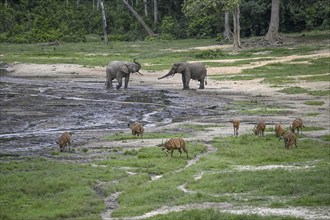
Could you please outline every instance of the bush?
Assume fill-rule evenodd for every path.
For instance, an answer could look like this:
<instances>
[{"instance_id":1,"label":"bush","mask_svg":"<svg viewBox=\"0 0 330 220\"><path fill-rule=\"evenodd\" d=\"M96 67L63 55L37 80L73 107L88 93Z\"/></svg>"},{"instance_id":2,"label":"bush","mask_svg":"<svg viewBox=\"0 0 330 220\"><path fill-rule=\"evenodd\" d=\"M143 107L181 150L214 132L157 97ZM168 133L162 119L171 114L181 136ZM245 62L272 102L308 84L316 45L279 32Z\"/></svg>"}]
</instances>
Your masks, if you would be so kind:
<instances>
[{"instance_id":1,"label":"bush","mask_svg":"<svg viewBox=\"0 0 330 220\"><path fill-rule=\"evenodd\" d=\"M212 25L217 24L217 21L215 16L203 16L205 17L200 17L196 18L189 23L188 29L188 33L190 37L199 38L197 39L208 38L212 37L217 33L213 32L216 30L215 29Z\"/></svg>"},{"instance_id":2,"label":"bush","mask_svg":"<svg viewBox=\"0 0 330 220\"><path fill-rule=\"evenodd\" d=\"M176 22L174 18L170 16L166 16L166 18L165 16L160 27L161 34L164 35L168 35L166 36L170 35L174 36L175 32Z\"/></svg>"},{"instance_id":3,"label":"bush","mask_svg":"<svg viewBox=\"0 0 330 220\"><path fill-rule=\"evenodd\" d=\"M129 41L130 39L130 37L128 35L124 34L112 34L108 36L110 42L111 41Z\"/></svg>"}]
</instances>

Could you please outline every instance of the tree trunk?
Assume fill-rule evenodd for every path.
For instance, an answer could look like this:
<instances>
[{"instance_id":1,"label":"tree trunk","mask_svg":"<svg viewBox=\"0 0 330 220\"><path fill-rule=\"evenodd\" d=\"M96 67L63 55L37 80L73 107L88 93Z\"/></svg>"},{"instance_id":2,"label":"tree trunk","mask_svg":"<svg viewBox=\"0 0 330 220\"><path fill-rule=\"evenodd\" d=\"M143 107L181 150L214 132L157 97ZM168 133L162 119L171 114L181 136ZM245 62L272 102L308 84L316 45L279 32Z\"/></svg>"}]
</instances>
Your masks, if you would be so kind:
<instances>
[{"instance_id":1,"label":"tree trunk","mask_svg":"<svg viewBox=\"0 0 330 220\"><path fill-rule=\"evenodd\" d=\"M147 0L143 0L144 4L144 13L147 18L148 15L147 4Z\"/></svg>"},{"instance_id":2,"label":"tree trunk","mask_svg":"<svg viewBox=\"0 0 330 220\"><path fill-rule=\"evenodd\" d=\"M99 2L100 8L101 6L102 18L103 24L104 40L105 44L108 44L107 28L107 26L106 17L104 5L103 2L103 0L98 0Z\"/></svg>"},{"instance_id":3,"label":"tree trunk","mask_svg":"<svg viewBox=\"0 0 330 220\"><path fill-rule=\"evenodd\" d=\"M230 12L225 12L225 29L224 34L225 40L231 40L233 35L233 34L230 28L229 13Z\"/></svg>"},{"instance_id":4,"label":"tree trunk","mask_svg":"<svg viewBox=\"0 0 330 220\"><path fill-rule=\"evenodd\" d=\"M158 4L157 0L154 0L154 24L157 24L158 22Z\"/></svg>"},{"instance_id":5,"label":"tree trunk","mask_svg":"<svg viewBox=\"0 0 330 220\"><path fill-rule=\"evenodd\" d=\"M133 14L136 18L141 24L144 28L149 36L156 36L156 35L149 27L144 21L140 15L139 17L139 14L130 6L126 0L122 0L123 2Z\"/></svg>"},{"instance_id":6,"label":"tree trunk","mask_svg":"<svg viewBox=\"0 0 330 220\"><path fill-rule=\"evenodd\" d=\"M279 28L279 20L280 4L280 0L272 0L271 16L270 21L269 27L268 31L266 35L266 40L268 40L271 45L278 43L282 41L281 37L280 37L278 32Z\"/></svg>"},{"instance_id":7,"label":"tree trunk","mask_svg":"<svg viewBox=\"0 0 330 220\"><path fill-rule=\"evenodd\" d=\"M241 48L240 33L240 12L239 5L235 7L233 11L233 15L234 31L233 35L234 41L234 45L233 45L235 49Z\"/></svg>"}]
</instances>

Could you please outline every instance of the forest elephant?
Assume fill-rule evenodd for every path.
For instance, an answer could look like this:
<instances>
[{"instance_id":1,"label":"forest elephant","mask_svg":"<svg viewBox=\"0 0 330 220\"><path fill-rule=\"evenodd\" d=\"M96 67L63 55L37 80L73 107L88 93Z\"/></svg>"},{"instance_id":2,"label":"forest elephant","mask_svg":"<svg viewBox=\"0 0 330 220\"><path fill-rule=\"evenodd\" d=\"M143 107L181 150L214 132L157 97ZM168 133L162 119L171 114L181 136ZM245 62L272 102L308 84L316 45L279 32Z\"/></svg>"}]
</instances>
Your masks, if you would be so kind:
<instances>
[{"instance_id":1,"label":"forest elephant","mask_svg":"<svg viewBox=\"0 0 330 220\"><path fill-rule=\"evenodd\" d=\"M140 65L135 58L133 62L119 61L113 61L108 64L106 68L106 82L105 84L107 89L111 89L113 88L112 81L114 79L116 79L118 84L116 87L117 89L121 88L122 84L122 79L125 78L125 83L124 88L127 89L130 76L131 73L137 73L141 75L143 75L138 71L141 69L141 65Z\"/></svg>"},{"instance_id":2,"label":"forest elephant","mask_svg":"<svg viewBox=\"0 0 330 220\"><path fill-rule=\"evenodd\" d=\"M182 78L183 88L185 90L190 89L189 86L190 79L194 80L198 80L200 82L199 89L204 89L204 82L206 86L207 84L206 80L207 72L206 68L203 63L198 62L194 63L183 62L179 62L174 64L173 63L171 70L165 75L157 79L162 79L169 76L174 76L176 72L177 73L181 73L182 74Z\"/></svg>"}]
</instances>

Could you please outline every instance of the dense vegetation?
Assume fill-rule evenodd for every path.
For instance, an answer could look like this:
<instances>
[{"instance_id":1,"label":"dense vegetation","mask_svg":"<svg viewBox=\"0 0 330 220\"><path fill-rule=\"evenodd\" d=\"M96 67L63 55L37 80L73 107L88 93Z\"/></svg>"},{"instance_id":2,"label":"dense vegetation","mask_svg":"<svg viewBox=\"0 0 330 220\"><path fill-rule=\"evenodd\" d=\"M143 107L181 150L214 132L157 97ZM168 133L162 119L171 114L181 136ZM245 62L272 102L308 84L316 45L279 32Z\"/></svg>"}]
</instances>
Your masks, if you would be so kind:
<instances>
[{"instance_id":1,"label":"dense vegetation","mask_svg":"<svg viewBox=\"0 0 330 220\"><path fill-rule=\"evenodd\" d=\"M7 0L0 3L0 42L19 43L25 43L44 42L58 40L63 42L100 41L103 35L101 12L97 4L98 0L63 0L59 1L49 0L38 1L34 0ZM183 7L190 2L186 0L176 0L170 1L158 0L157 22L154 18L153 1L147 1L147 14L142 0L129 0L130 4L158 36L165 39L205 38L221 37L224 27L224 8L219 8L215 10L202 10L203 13L188 15ZM326 0L310 0L306 1L298 0L282 0L280 12L280 32L299 32L304 30L323 29L329 29L330 7ZM108 30L110 41L117 40L126 41L130 40L145 39L147 35L140 23L134 17L125 5L122 0L104 0ZM241 37L261 36L266 34L268 28L271 9L271 0L242 0L240 5L241 15Z\"/></svg>"}]
</instances>

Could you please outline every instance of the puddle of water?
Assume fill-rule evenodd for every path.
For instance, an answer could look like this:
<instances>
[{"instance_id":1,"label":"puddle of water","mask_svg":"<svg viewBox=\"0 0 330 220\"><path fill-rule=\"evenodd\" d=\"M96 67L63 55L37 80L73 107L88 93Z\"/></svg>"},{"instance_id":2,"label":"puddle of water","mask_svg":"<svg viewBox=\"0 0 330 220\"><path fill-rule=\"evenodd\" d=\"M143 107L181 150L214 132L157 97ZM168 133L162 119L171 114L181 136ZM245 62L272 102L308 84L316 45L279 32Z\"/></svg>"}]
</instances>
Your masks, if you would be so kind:
<instances>
[{"instance_id":1,"label":"puddle of water","mask_svg":"<svg viewBox=\"0 0 330 220\"><path fill-rule=\"evenodd\" d=\"M163 175L149 174L149 176L152 182L153 181L157 180L163 177Z\"/></svg>"},{"instance_id":2,"label":"puddle of water","mask_svg":"<svg viewBox=\"0 0 330 220\"><path fill-rule=\"evenodd\" d=\"M291 170L304 169L308 169L314 167L309 165L302 166L284 165L274 165L256 166L252 166L246 165L244 166L233 166L235 170L240 171L258 171L267 170L280 169Z\"/></svg>"}]
</instances>

